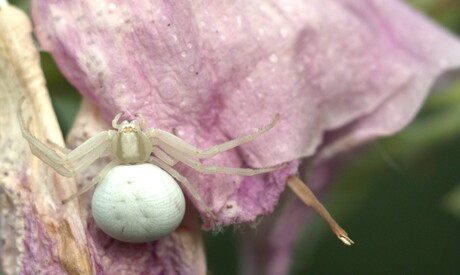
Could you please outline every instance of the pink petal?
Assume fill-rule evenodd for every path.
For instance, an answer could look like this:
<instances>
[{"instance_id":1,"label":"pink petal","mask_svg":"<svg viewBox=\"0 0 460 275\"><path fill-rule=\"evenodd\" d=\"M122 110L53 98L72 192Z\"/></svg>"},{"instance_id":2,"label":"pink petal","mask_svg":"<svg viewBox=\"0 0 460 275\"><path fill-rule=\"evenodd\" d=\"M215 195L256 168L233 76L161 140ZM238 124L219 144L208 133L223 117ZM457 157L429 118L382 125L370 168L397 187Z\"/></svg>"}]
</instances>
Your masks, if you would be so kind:
<instances>
[{"instance_id":1,"label":"pink petal","mask_svg":"<svg viewBox=\"0 0 460 275\"><path fill-rule=\"evenodd\" d=\"M395 0L327 1L217 2L161 1L32 1L37 36L43 48L52 54L62 71L80 92L96 103L107 121L111 120L116 112L123 110L130 115L141 111L149 120L149 125L170 131L176 128L184 139L200 147L205 148L252 131L268 123L276 113L281 113L281 121L273 130L249 144L216 157L212 163L239 167L246 164L253 167L271 165L310 156L323 144L322 156L327 157L374 137L393 133L408 123L419 108L435 78L443 71L460 65L460 43ZM295 172L297 164L293 163L285 170L260 177L204 176L188 169L180 169L199 191L209 206L217 213L221 225L254 220L258 215L271 213L287 176ZM325 133L334 131L323 140Z\"/></svg>"},{"instance_id":2,"label":"pink petal","mask_svg":"<svg viewBox=\"0 0 460 275\"><path fill-rule=\"evenodd\" d=\"M389 61L403 63L406 69L398 71L394 71L394 75L401 74L405 79L400 86L389 90L394 91L392 95L371 112L339 128L328 132L315 158L315 168L307 183L315 190L317 194L326 189L330 177L337 173L337 165L340 161L335 155L377 137L391 135L405 126L415 115L437 77L446 70L458 68L460 64L460 47L459 40L451 36L422 16L397 1L355 1L341 1L343 9L352 11L356 20L363 21L363 27L373 28L376 37L386 37L383 42L391 46L392 51L381 54L387 56ZM311 214L299 200L295 199L285 206L275 219L267 220L259 226L257 235L251 236L244 241L247 255L243 264L245 268L245 274L268 274L272 275L287 274L291 265L293 249ZM357 74L362 73L358 70L354 70ZM376 38L378 44L383 43Z\"/></svg>"}]
</instances>

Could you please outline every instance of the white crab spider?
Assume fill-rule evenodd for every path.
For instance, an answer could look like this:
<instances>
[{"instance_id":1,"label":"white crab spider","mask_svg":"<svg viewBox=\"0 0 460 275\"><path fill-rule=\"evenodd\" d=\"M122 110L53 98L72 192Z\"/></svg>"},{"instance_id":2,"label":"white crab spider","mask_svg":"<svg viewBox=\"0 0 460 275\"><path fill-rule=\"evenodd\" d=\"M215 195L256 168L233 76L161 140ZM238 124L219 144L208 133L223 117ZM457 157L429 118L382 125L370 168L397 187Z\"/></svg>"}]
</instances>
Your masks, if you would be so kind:
<instances>
[{"instance_id":1,"label":"white crab spider","mask_svg":"<svg viewBox=\"0 0 460 275\"><path fill-rule=\"evenodd\" d=\"M214 165L208 166L202 165L199 159L209 158L252 140L274 127L279 119L279 115L268 125L251 134L237 138L204 150L195 147L176 136L163 130L153 128L142 130L146 120L142 114L135 114L137 119L118 123L124 112L118 113L112 121L113 130L104 131L92 137L73 150L54 145L52 149L33 136L25 125L20 107L18 115L20 126L23 136L29 143L32 153L46 163L62 176L73 177L87 168L100 157L113 156L114 158L99 174L75 194L63 201L64 203L84 193L100 182L94 193L92 201L92 212L97 225L107 234L119 240L130 242L146 242L158 239L173 232L182 220L185 210L185 202L183 193L173 178L181 182L201 207L214 219L213 213L190 183L172 167L179 161L202 173L209 174L219 173L249 176L274 171L285 165L255 169L227 167Z\"/></svg>"}]
</instances>

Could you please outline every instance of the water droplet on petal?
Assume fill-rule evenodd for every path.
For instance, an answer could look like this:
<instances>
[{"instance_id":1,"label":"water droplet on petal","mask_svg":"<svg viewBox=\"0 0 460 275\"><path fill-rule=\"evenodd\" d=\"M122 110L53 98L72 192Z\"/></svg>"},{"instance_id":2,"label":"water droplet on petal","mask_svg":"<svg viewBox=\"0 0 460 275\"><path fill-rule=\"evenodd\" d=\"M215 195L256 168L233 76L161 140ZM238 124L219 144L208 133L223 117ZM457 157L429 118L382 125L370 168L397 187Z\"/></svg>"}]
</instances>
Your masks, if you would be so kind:
<instances>
[{"instance_id":1,"label":"water droplet on petal","mask_svg":"<svg viewBox=\"0 0 460 275\"><path fill-rule=\"evenodd\" d=\"M237 28L238 27L239 29L242 25L242 16L240 15L236 17Z\"/></svg>"},{"instance_id":2,"label":"water droplet on petal","mask_svg":"<svg viewBox=\"0 0 460 275\"><path fill-rule=\"evenodd\" d=\"M288 34L288 31L286 29L282 28L280 31L280 34L282 38L286 38Z\"/></svg>"},{"instance_id":3,"label":"water droplet on petal","mask_svg":"<svg viewBox=\"0 0 460 275\"><path fill-rule=\"evenodd\" d=\"M279 62L278 61L278 56L275 54L271 54L269 58L270 62L275 63Z\"/></svg>"},{"instance_id":4,"label":"water droplet on petal","mask_svg":"<svg viewBox=\"0 0 460 275\"><path fill-rule=\"evenodd\" d=\"M109 11L114 11L116 8L116 4L112 3L109 3L108 6Z\"/></svg>"}]
</instances>

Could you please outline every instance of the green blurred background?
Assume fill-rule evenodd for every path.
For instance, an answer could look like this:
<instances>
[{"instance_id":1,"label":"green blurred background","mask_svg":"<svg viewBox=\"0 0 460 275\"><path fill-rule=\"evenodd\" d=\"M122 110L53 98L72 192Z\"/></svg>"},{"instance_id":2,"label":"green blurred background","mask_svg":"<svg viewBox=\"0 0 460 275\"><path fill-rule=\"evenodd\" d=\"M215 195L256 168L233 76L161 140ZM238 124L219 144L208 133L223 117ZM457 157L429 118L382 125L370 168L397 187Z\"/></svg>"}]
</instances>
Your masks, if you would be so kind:
<instances>
[{"instance_id":1,"label":"green blurred background","mask_svg":"<svg viewBox=\"0 0 460 275\"><path fill-rule=\"evenodd\" d=\"M291 274L460 274L460 78L447 90L433 93L418 116L411 125L397 135L373 143L337 176L331 190L322 200L333 215L347 231L355 242L354 246L346 247L339 242L320 218L314 218L310 226L305 229L297 245ZM81 98L60 74L50 57L42 53L42 62L55 109L64 133L68 131L77 110ZM235 230L227 229L224 233L216 235L205 234L210 274L237 274L239 256ZM460 0L413 0L409 3L460 36ZM29 1L10 1L27 11Z\"/></svg>"}]
</instances>

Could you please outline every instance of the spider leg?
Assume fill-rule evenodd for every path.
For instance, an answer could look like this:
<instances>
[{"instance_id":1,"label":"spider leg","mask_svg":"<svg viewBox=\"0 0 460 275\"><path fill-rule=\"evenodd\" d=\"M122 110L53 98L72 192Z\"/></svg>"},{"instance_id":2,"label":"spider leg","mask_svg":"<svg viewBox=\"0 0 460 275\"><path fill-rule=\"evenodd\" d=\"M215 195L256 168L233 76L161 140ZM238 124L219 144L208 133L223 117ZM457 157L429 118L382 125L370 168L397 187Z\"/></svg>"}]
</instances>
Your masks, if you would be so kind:
<instances>
[{"instance_id":1,"label":"spider leg","mask_svg":"<svg viewBox=\"0 0 460 275\"><path fill-rule=\"evenodd\" d=\"M113 160L104 167L90 182L85 185L76 193L67 198L62 201L64 204L77 197L87 192L101 181L113 167L117 166L120 163L116 160Z\"/></svg>"},{"instance_id":2,"label":"spider leg","mask_svg":"<svg viewBox=\"0 0 460 275\"><path fill-rule=\"evenodd\" d=\"M180 182L181 182L184 188L186 188L199 205L204 209L211 218L215 220L217 218L216 217L209 207L206 204L202 198L196 190L189 182L188 180L177 171L171 167L169 166L160 159L153 156L150 157L150 162L155 165L156 165L168 173L174 178Z\"/></svg>"},{"instance_id":3,"label":"spider leg","mask_svg":"<svg viewBox=\"0 0 460 275\"><path fill-rule=\"evenodd\" d=\"M152 148L152 153L157 157L168 165L171 166L173 166L179 162L173 158L166 153L160 148L155 146L155 147Z\"/></svg>"},{"instance_id":4,"label":"spider leg","mask_svg":"<svg viewBox=\"0 0 460 275\"><path fill-rule=\"evenodd\" d=\"M36 146L30 145L30 150L31 148L32 153L44 162L49 166L53 168L56 172L63 176L68 177L72 177L77 176L75 172L69 169L62 164L58 164L51 159L45 154L46 155L41 155L43 151L38 150Z\"/></svg>"},{"instance_id":5,"label":"spider leg","mask_svg":"<svg viewBox=\"0 0 460 275\"><path fill-rule=\"evenodd\" d=\"M251 141L266 132L273 128L279 120L279 114L277 114L271 123L253 133L228 141L221 144L216 145L207 150L203 150L196 147L186 142L180 138L175 135L162 130L152 128L146 131L146 133L152 141L153 144L157 144L162 147L167 146L177 149L177 150L192 156L199 158L209 158L215 156L221 152L226 151Z\"/></svg>"},{"instance_id":6,"label":"spider leg","mask_svg":"<svg viewBox=\"0 0 460 275\"><path fill-rule=\"evenodd\" d=\"M23 121L21 112L19 109L18 114L20 128L23 136L28 142L31 149L32 153L54 169L55 171L64 176L69 177L73 177L78 173L85 169L93 162L99 158L104 156L111 152L107 150L109 149L112 142L112 138L116 132L112 130L103 132L89 139L73 150L69 152L68 149L63 150L58 146L52 146L55 150L52 149L32 135L30 131Z\"/></svg>"},{"instance_id":7,"label":"spider leg","mask_svg":"<svg viewBox=\"0 0 460 275\"><path fill-rule=\"evenodd\" d=\"M270 172L278 170L285 167L288 163L285 163L271 167L255 168L256 169L248 168L243 168L231 167L215 165L204 165L197 160L193 159L188 156L184 155L179 152L175 150L175 148L168 147L163 149L174 158L201 173L206 174L230 174L246 176L251 176Z\"/></svg>"},{"instance_id":8,"label":"spider leg","mask_svg":"<svg viewBox=\"0 0 460 275\"><path fill-rule=\"evenodd\" d=\"M95 147L93 151L91 151L91 155L89 155L89 153L84 155L81 159L80 158L76 164L77 165L72 166L74 171L77 173L82 171L85 169L92 163L99 158L109 155L111 151L109 147L105 147L103 146L101 147ZM53 142L48 140L49 145L53 148L54 148L58 155L60 154L62 159L69 155L69 154L73 151L67 148L63 147L62 147L57 144ZM63 168L67 169L67 167Z\"/></svg>"},{"instance_id":9,"label":"spider leg","mask_svg":"<svg viewBox=\"0 0 460 275\"><path fill-rule=\"evenodd\" d=\"M54 149L55 151L62 152L65 154L67 154L72 151L71 150L67 148L61 146L50 140L47 140L47 144L52 148L50 149Z\"/></svg>"},{"instance_id":10,"label":"spider leg","mask_svg":"<svg viewBox=\"0 0 460 275\"><path fill-rule=\"evenodd\" d=\"M67 154L62 151L60 155L31 135L31 139L26 138L29 142L30 147L34 155L36 156L53 168L57 172L62 175L68 177L73 177L80 172L84 170L88 167L95 161L100 158L110 154L111 137L107 137L107 132L103 132L88 140ZM96 143L92 143L95 141L99 141Z\"/></svg>"},{"instance_id":11,"label":"spider leg","mask_svg":"<svg viewBox=\"0 0 460 275\"><path fill-rule=\"evenodd\" d=\"M247 176L251 176L275 171L285 167L286 165L285 163L271 167L266 167L253 169L249 168L242 168L232 167L213 165L204 165L199 162L188 159L183 159L182 162L201 173L206 174L227 174Z\"/></svg>"}]
</instances>

